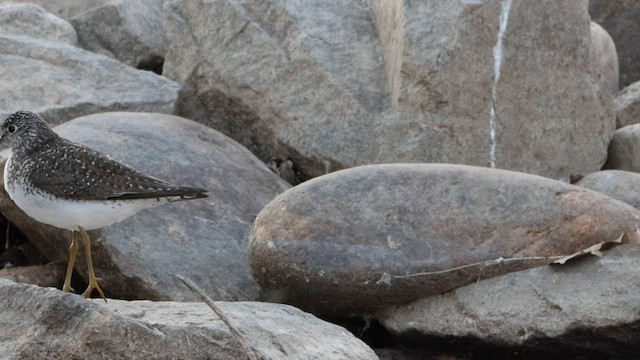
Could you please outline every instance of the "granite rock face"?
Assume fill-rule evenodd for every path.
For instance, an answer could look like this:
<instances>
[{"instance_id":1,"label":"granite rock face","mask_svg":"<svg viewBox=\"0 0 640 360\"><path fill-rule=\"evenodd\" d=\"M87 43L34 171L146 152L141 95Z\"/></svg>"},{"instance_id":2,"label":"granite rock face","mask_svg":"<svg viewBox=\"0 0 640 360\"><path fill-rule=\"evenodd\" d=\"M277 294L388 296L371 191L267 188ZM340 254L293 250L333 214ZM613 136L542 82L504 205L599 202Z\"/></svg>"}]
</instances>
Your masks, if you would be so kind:
<instances>
[{"instance_id":1,"label":"granite rock face","mask_svg":"<svg viewBox=\"0 0 640 360\"><path fill-rule=\"evenodd\" d=\"M193 300L194 296L184 288L175 275L180 274L194 278L215 300L254 300L258 298L258 288L250 273L246 257L246 246L252 221L263 206L289 186L249 152L232 140L214 130L191 121L170 115L116 112L93 115L76 119L54 128L59 134L71 140L90 146L150 175L181 185L201 187L210 190L208 199L172 203L145 210L121 222L91 232L94 263L97 275L103 278L102 285L108 297L131 299ZM70 233L35 222L18 209L2 190L0 194L0 207L9 220L21 229L38 248L52 260L66 259ZM86 264L83 256L79 255L75 268L82 277L86 275Z\"/></svg>"},{"instance_id":2,"label":"granite rock face","mask_svg":"<svg viewBox=\"0 0 640 360\"><path fill-rule=\"evenodd\" d=\"M211 126L239 141L264 160L291 160L306 178L322 175L328 171L365 164L392 162L438 162L500 167L562 179L599 170L606 158L606 149L616 125L610 92L602 87L592 65L590 21L586 0L559 3L548 0L463 2L427 1L306 1L284 0L265 2L171 0L165 3L166 58L163 74L183 86L176 113Z\"/></svg>"},{"instance_id":3,"label":"granite rock face","mask_svg":"<svg viewBox=\"0 0 640 360\"><path fill-rule=\"evenodd\" d=\"M249 259L252 273L270 300L288 303L319 313L347 315L352 313L361 314L450 291L481 279L547 264L601 242L613 241L622 234L635 232L640 222L640 213L637 209L593 191L540 177L516 172L457 165L415 164L388 164L352 168L316 178L293 188L277 197L262 210L254 222L249 247Z\"/></svg>"}]
</instances>

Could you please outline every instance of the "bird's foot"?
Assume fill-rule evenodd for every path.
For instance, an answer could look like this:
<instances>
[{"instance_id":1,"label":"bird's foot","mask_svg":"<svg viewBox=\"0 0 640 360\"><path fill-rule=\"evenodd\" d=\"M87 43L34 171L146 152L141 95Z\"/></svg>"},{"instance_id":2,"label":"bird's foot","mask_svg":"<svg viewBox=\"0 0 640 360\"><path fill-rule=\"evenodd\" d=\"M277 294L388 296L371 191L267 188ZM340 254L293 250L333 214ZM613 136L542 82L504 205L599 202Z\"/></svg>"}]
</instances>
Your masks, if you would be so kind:
<instances>
[{"instance_id":1,"label":"bird's foot","mask_svg":"<svg viewBox=\"0 0 640 360\"><path fill-rule=\"evenodd\" d=\"M89 281L88 287L82 295L85 298L89 298L92 293L94 289L97 290L101 298L106 302L107 302L106 298L102 290L99 285L98 281L102 279L94 276L90 276Z\"/></svg>"},{"instance_id":2,"label":"bird's foot","mask_svg":"<svg viewBox=\"0 0 640 360\"><path fill-rule=\"evenodd\" d=\"M75 290L69 285L65 283L63 286L62 291L65 292L75 293Z\"/></svg>"}]
</instances>

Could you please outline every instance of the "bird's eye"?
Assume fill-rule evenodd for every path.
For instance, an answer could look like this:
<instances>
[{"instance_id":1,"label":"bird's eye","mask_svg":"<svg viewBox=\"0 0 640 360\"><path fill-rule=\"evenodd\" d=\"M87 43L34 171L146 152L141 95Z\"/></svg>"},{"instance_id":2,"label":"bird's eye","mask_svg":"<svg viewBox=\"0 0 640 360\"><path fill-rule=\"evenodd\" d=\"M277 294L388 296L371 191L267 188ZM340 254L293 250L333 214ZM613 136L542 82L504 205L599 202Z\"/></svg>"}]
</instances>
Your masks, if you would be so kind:
<instances>
[{"instance_id":1,"label":"bird's eye","mask_svg":"<svg viewBox=\"0 0 640 360\"><path fill-rule=\"evenodd\" d=\"M14 125L10 125L7 127L7 131L11 134L15 133L15 132L17 129L18 128Z\"/></svg>"}]
</instances>

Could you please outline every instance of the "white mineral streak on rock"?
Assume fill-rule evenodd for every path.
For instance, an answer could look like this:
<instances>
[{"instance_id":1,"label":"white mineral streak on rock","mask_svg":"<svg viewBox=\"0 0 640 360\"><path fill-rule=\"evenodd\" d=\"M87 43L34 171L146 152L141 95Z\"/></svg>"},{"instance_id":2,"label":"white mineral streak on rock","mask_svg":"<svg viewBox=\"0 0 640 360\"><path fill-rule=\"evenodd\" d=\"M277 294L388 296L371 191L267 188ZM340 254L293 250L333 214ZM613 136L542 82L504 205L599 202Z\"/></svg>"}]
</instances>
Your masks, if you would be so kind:
<instances>
[{"instance_id":1,"label":"white mineral streak on rock","mask_svg":"<svg viewBox=\"0 0 640 360\"><path fill-rule=\"evenodd\" d=\"M492 168L495 168L497 164L496 147L497 138L496 125L496 113L497 91L498 82L499 84L502 61L503 39L507 28L509 15L511 4L511 0L504 0L502 3L502 8L500 16L500 23L499 30L495 47L493 48L494 64L494 79L492 89L492 104L490 112L490 143L491 147L490 154L490 164Z\"/></svg>"}]
</instances>

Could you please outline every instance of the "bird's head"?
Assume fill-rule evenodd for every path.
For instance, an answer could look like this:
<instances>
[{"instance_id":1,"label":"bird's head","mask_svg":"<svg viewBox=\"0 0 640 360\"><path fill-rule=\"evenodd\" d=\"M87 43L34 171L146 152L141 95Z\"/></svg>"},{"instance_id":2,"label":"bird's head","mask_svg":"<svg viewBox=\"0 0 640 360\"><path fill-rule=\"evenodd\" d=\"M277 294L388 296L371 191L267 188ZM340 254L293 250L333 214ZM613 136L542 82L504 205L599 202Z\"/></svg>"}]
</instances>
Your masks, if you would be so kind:
<instances>
[{"instance_id":1,"label":"bird's head","mask_svg":"<svg viewBox=\"0 0 640 360\"><path fill-rule=\"evenodd\" d=\"M34 113L26 111L18 111L8 116L0 126L0 142L8 144L14 150L21 148L31 148L39 143L44 142L53 137L55 137L55 133L50 129L44 120Z\"/></svg>"}]
</instances>

